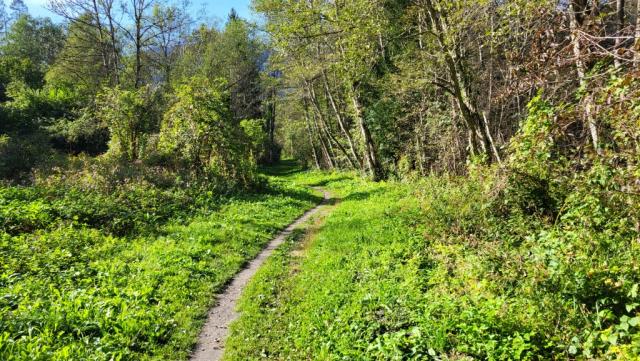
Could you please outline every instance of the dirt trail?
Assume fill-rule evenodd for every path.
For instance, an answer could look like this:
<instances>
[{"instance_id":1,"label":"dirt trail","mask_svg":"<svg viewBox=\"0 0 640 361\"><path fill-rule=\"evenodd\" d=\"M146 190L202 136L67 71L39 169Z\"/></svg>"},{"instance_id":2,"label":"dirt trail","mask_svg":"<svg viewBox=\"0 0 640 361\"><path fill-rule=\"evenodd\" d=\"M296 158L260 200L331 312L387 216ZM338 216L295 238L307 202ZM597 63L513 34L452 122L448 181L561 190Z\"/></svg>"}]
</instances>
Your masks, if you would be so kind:
<instances>
[{"instance_id":1,"label":"dirt trail","mask_svg":"<svg viewBox=\"0 0 640 361\"><path fill-rule=\"evenodd\" d=\"M322 189L324 200L321 204L306 213L290 225L268 244L268 246L239 273L233 279L224 291L217 298L217 304L209 311L208 318L202 330L196 347L190 358L191 361L216 361L222 358L224 351L224 341L227 336L229 326L239 315L236 311L236 304L242 292L252 277L271 254L278 247L284 242L287 236L291 234L293 230L302 225L321 209L327 202L330 198L329 193Z\"/></svg>"}]
</instances>

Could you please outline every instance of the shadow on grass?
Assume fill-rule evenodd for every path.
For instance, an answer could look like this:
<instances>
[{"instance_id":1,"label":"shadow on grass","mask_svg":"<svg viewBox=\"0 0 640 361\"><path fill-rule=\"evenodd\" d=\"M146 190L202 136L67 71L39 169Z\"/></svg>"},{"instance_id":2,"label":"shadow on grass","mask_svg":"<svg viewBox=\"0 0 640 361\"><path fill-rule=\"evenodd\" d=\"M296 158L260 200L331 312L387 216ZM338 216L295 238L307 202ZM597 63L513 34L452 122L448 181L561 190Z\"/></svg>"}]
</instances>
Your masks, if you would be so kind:
<instances>
[{"instance_id":1,"label":"shadow on grass","mask_svg":"<svg viewBox=\"0 0 640 361\"><path fill-rule=\"evenodd\" d=\"M356 192L349 195L341 198L333 197L329 199L324 201L323 204L332 206L344 201L362 201L367 200L374 196L383 192L382 188L369 191L365 192Z\"/></svg>"},{"instance_id":2,"label":"shadow on grass","mask_svg":"<svg viewBox=\"0 0 640 361\"><path fill-rule=\"evenodd\" d=\"M368 199L376 195L384 192L385 191L381 188L377 188L369 191L363 192L355 192L350 194L342 199L342 201L363 201Z\"/></svg>"},{"instance_id":3,"label":"shadow on grass","mask_svg":"<svg viewBox=\"0 0 640 361\"><path fill-rule=\"evenodd\" d=\"M334 197L324 200L323 204L329 206L334 206L338 204L341 200L342 199L335 198Z\"/></svg>"},{"instance_id":4,"label":"shadow on grass","mask_svg":"<svg viewBox=\"0 0 640 361\"><path fill-rule=\"evenodd\" d=\"M270 176L286 176L298 173L306 170L306 168L295 160L283 160L273 165L260 167L260 173Z\"/></svg>"},{"instance_id":5,"label":"shadow on grass","mask_svg":"<svg viewBox=\"0 0 640 361\"><path fill-rule=\"evenodd\" d=\"M337 176L339 177L330 178L311 183L306 184L311 187L320 187L325 186L331 183L338 182L351 179L351 177L347 176Z\"/></svg>"},{"instance_id":6,"label":"shadow on grass","mask_svg":"<svg viewBox=\"0 0 640 361\"><path fill-rule=\"evenodd\" d=\"M315 204L319 204L323 199L323 197L303 190L299 190L288 188L284 188L271 184L267 184L262 189L251 192L243 193L234 195L233 199L248 201L260 201L264 195L282 196L294 199L294 200L302 202L309 202Z\"/></svg>"}]
</instances>

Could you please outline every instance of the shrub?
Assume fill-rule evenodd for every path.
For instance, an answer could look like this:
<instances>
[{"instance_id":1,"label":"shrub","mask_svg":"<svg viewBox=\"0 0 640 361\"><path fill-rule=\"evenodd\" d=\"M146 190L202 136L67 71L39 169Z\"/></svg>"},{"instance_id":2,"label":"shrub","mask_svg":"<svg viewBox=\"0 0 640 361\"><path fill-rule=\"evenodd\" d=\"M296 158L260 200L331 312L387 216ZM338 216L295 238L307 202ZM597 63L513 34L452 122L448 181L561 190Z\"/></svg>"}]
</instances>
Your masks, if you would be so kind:
<instances>
[{"instance_id":1,"label":"shrub","mask_svg":"<svg viewBox=\"0 0 640 361\"><path fill-rule=\"evenodd\" d=\"M120 156L124 156L127 160L131 161L140 159L146 148L149 133L156 126L158 117L156 100L156 95L149 86L134 90L123 90L119 88L105 89L98 97L97 103L96 116L108 126L111 137L109 147L111 153Z\"/></svg>"},{"instance_id":2,"label":"shrub","mask_svg":"<svg viewBox=\"0 0 640 361\"><path fill-rule=\"evenodd\" d=\"M240 122L240 126L248 143L248 149L251 153L251 157L255 162L262 157L262 153L264 152L265 144L267 141L267 135L264 130L265 126L265 119L249 119L247 120L243 120Z\"/></svg>"},{"instance_id":3,"label":"shrub","mask_svg":"<svg viewBox=\"0 0 640 361\"><path fill-rule=\"evenodd\" d=\"M4 134L0 145L0 178L11 181L23 182L29 179L32 168L37 165L45 163L55 156L48 142L48 138L42 134L30 134L17 137L13 134L9 135Z\"/></svg>"},{"instance_id":4,"label":"shrub","mask_svg":"<svg viewBox=\"0 0 640 361\"><path fill-rule=\"evenodd\" d=\"M226 82L220 79L213 81L203 78L196 77L178 88L175 103L164 116L160 133L159 146L160 150L166 154L174 154L191 168L200 174L211 173L215 176L225 180L234 181L246 185L253 180L255 164L248 151L247 136L232 118L229 109L229 95L226 89Z\"/></svg>"}]
</instances>

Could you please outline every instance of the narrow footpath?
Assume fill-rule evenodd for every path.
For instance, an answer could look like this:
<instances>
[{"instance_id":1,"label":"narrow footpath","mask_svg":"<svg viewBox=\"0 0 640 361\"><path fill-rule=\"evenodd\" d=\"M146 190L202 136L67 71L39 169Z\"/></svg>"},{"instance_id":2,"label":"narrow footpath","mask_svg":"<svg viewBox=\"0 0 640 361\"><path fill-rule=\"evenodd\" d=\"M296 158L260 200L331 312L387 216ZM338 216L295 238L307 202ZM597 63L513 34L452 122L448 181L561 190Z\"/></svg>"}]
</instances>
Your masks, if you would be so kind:
<instances>
[{"instance_id":1,"label":"narrow footpath","mask_svg":"<svg viewBox=\"0 0 640 361\"><path fill-rule=\"evenodd\" d=\"M325 190L321 190L324 198L323 202L314 208L306 212L305 214L290 225L268 244L268 246L239 273L233 278L231 282L223 292L216 297L218 304L209 311L208 318L202 330L197 344L190 358L191 361L216 361L222 359L224 352L224 342L228 334L230 324L240 316L236 311L236 304L242 293L245 287L258 270L274 251L279 247L294 230L302 225L310 219L313 215L317 214L322 207L326 205L330 197L329 193Z\"/></svg>"}]
</instances>

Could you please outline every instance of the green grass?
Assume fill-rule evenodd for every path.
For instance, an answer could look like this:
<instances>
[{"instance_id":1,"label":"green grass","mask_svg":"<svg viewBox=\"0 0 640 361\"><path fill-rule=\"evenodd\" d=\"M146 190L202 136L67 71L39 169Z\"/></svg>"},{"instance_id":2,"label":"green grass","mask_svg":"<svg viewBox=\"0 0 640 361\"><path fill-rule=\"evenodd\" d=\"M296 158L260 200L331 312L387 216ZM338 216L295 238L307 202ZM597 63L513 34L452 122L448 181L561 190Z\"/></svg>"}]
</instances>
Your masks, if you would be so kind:
<instances>
[{"instance_id":1,"label":"green grass","mask_svg":"<svg viewBox=\"0 0 640 361\"><path fill-rule=\"evenodd\" d=\"M4 188L1 202L3 231L0 237L0 360L184 360L193 346L215 293L282 228L320 201L321 197L307 188L273 178L270 185L262 192L219 197L207 192L156 191L139 189L135 195L58 192L52 189Z\"/></svg>"},{"instance_id":2,"label":"green grass","mask_svg":"<svg viewBox=\"0 0 640 361\"><path fill-rule=\"evenodd\" d=\"M523 183L506 183L489 170L474 170L465 178L430 177L417 183L370 183L348 173L302 172L293 162L263 170L272 178L263 192L220 196L197 189L121 189L113 194L30 188L4 188L0 194L0 360L184 360L193 345L215 292L281 228L321 199L310 187L328 188L335 198L332 213L309 227L309 233L298 231L270 258L246 289L239 306L243 316L234 325L227 346L226 360L470 360L637 360L640 354L640 248L633 219L620 217L608 198L594 193L593 188L571 190L559 212L530 212L528 187Z\"/></svg>"},{"instance_id":3,"label":"green grass","mask_svg":"<svg viewBox=\"0 0 640 361\"><path fill-rule=\"evenodd\" d=\"M230 360L265 359L329 359L331 354L336 359L360 359L376 353L374 340L380 335L404 329L403 318L410 304L420 298L420 289L411 287L407 276L415 273L418 266L412 256L413 245L421 243L421 229L414 224L416 201L406 197L408 190L407 186L367 183L345 175L319 176L315 174L305 181L310 184L321 185L330 189L339 202L335 209L305 247L302 258L296 259L290 251L295 245L289 243L272 258L258 274L243 295L240 308L243 313L239 322L234 325L232 335L228 341L226 358Z\"/></svg>"},{"instance_id":4,"label":"green grass","mask_svg":"<svg viewBox=\"0 0 640 361\"><path fill-rule=\"evenodd\" d=\"M309 173L288 176L293 182L326 187L340 200L325 222L305 238L299 234L284 245L257 274L244 293L239 306L242 316L233 326L226 350L225 360L451 360L484 359L492 360L607 359L636 360L640 353L639 274L640 244L626 233L599 226L595 229L563 219L553 222L541 216L501 213L493 189L492 180L474 176L459 179L431 178L412 184L389 183L373 184L346 174Z\"/></svg>"}]
</instances>

